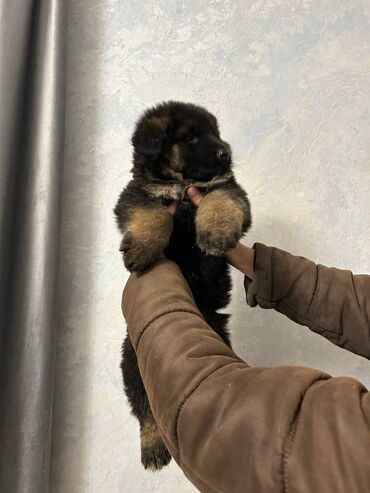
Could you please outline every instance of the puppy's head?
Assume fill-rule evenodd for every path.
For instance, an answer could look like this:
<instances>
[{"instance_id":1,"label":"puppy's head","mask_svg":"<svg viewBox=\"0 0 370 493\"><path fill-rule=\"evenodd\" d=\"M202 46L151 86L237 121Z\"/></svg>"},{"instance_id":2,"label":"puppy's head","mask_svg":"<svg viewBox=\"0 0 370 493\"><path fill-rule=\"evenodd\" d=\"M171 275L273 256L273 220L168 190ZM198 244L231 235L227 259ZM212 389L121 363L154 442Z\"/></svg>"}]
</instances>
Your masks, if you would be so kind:
<instances>
[{"instance_id":1,"label":"puppy's head","mask_svg":"<svg viewBox=\"0 0 370 493\"><path fill-rule=\"evenodd\" d=\"M132 139L134 150L134 171L149 172L152 176L163 179L187 179L199 181L208 181L229 171L231 167L231 153L230 146L220 138L217 120L214 116L204 109L195 105L176 102L167 102L147 110L137 123Z\"/></svg>"}]
</instances>

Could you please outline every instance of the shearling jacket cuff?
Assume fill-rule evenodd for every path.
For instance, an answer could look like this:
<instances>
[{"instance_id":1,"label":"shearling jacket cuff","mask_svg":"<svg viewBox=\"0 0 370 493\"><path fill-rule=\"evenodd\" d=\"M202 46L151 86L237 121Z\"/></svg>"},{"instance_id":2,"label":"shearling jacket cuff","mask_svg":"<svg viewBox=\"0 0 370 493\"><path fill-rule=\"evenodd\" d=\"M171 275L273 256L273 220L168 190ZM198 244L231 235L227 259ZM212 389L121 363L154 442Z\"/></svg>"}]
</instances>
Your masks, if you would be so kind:
<instances>
[{"instance_id":1,"label":"shearling jacket cuff","mask_svg":"<svg viewBox=\"0 0 370 493\"><path fill-rule=\"evenodd\" d=\"M256 243L253 248L255 249L255 264L254 266L255 276L253 280L247 288L246 295L248 304L252 307L258 305L262 308L274 308L291 318L296 319L295 315L304 316L311 303L316 287L317 281L317 267L315 263L303 257L293 255L287 252L274 247L270 247L260 243Z\"/></svg>"},{"instance_id":2,"label":"shearling jacket cuff","mask_svg":"<svg viewBox=\"0 0 370 493\"><path fill-rule=\"evenodd\" d=\"M255 243L252 248L255 250L254 265L255 278L252 280L245 276L244 280L244 284L246 295L246 300L249 306L254 307L259 305L263 308L273 308L272 299L272 257L274 248L260 243Z\"/></svg>"},{"instance_id":3,"label":"shearling jacket cuff","mask_svg":"<svg viewBox=\"0 0 370 493\"><path fill-rule=\"evenodd\" d=\"M303 257L293 255L280 249L257 243L253 246L255 250L255 275L253 281L246 278L244 282L245 286L247 303L252 307L258 305L262 308L273 308L282 313L294 321L322 335L335 344L368 358L370 357L370 330L369 323L370 275L354 275L349 271L317 265L313 262Z\"/></svg>"}]
</instances>

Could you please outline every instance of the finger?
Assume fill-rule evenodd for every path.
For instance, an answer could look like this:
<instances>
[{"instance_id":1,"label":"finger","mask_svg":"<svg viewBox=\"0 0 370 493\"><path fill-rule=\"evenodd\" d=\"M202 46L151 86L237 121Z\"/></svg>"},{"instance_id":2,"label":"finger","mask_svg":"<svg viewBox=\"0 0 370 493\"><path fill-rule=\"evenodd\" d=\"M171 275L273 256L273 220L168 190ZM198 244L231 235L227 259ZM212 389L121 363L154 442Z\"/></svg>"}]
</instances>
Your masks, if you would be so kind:
<instances>
[{"instance_id":1,"label":"finger","mask_svg":"<svg viewBox=\"0 0 370 493\"><path fill-rule=\"evenodd\" d=\"M175 215L177 209L178 203L178 201L174 201L167 207L168 211L172 214L170 215Z\"/></svg>"},{"instance_id":2,"label":"finger","mask_svg":"<svg viewBox=\"0 0 370 493\"><path fill-rule=\"evenodd\" d=\"M190 186L187 191L187 195L194 205L198 207L202 199L202 196L199 190L199 189L194 186Z\"/></svg>"}]
</instances>

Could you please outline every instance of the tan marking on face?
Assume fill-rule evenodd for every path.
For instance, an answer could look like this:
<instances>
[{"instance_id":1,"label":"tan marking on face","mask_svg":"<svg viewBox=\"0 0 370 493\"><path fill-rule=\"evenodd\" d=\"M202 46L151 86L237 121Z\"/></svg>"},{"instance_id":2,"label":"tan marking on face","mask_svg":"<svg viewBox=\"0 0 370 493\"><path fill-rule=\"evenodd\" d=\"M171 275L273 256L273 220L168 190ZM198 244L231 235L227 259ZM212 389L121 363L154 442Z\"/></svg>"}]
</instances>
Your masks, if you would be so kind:
<instances>
[{"instance_id":1,"label":"tan marking on face","mask_svg":"<svg viewBox=\"0 0 370 493\"><path fill-rule=\"evenodd\" d=\"M170 121L168 117L161 116L163 117L151 117L148 121L148 122L151 126L159 129L165 132L167 129Z\"/></svg>"},{"instance_id":2,"label":"tan marking on face","mask_svg":"<svg viewBox=\"0 0 370 493\"><path fill-rule=\"evenodd\" d=\"M184 164L183 159L181 153L180 147L178 144L174 144L172 147L170 156L169 161L171 168L176 172L180 172L183 168Z\"/></svg>"}]
</instances>

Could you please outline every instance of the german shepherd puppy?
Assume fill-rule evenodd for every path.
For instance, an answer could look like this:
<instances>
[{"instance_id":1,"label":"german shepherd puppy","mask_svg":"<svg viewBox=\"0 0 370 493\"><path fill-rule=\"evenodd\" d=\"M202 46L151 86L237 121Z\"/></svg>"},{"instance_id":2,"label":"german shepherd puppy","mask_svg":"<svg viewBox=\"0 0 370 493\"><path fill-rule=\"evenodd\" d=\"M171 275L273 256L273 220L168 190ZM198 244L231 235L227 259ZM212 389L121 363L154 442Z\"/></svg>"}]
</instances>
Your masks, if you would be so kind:
<instances>
[{"instance_id":1,"label":"german shepherd puppy","mask_svg":"<svg viewBox=\"0 0 370 493\"><path fill-rule=\"evenodd\" d=\"M230 344L227 328L228 315L216 312L228 304L230 297L231 282L228 265L224 257L225 253L234 246L251 225L250 205L246 193L236 182L232 170L232 158L230 146L221 139L217 119L205 109L194 105L170 101L156 106L146 111L138 121L132 138L133 152L133 178L122 192L114 210L119 228L123 235L120 248L126 268L131 272L140 271L151 265L164 252L166 257L176 262L190 286L197 305L207 322L222 338L226 343ZM135 352L128 335L123 344L123 359L121 365L125 391L135 416L139 419L141 435L141 461L145 468L157 471L169 463L171 457L162 440L152 414L138 368ZM186 196L186 190L191 184L198 187L204 196L197 210ZM177 210L173 218L166 208L173 201L178 201Z\"/></svg>"}]
</instances>

